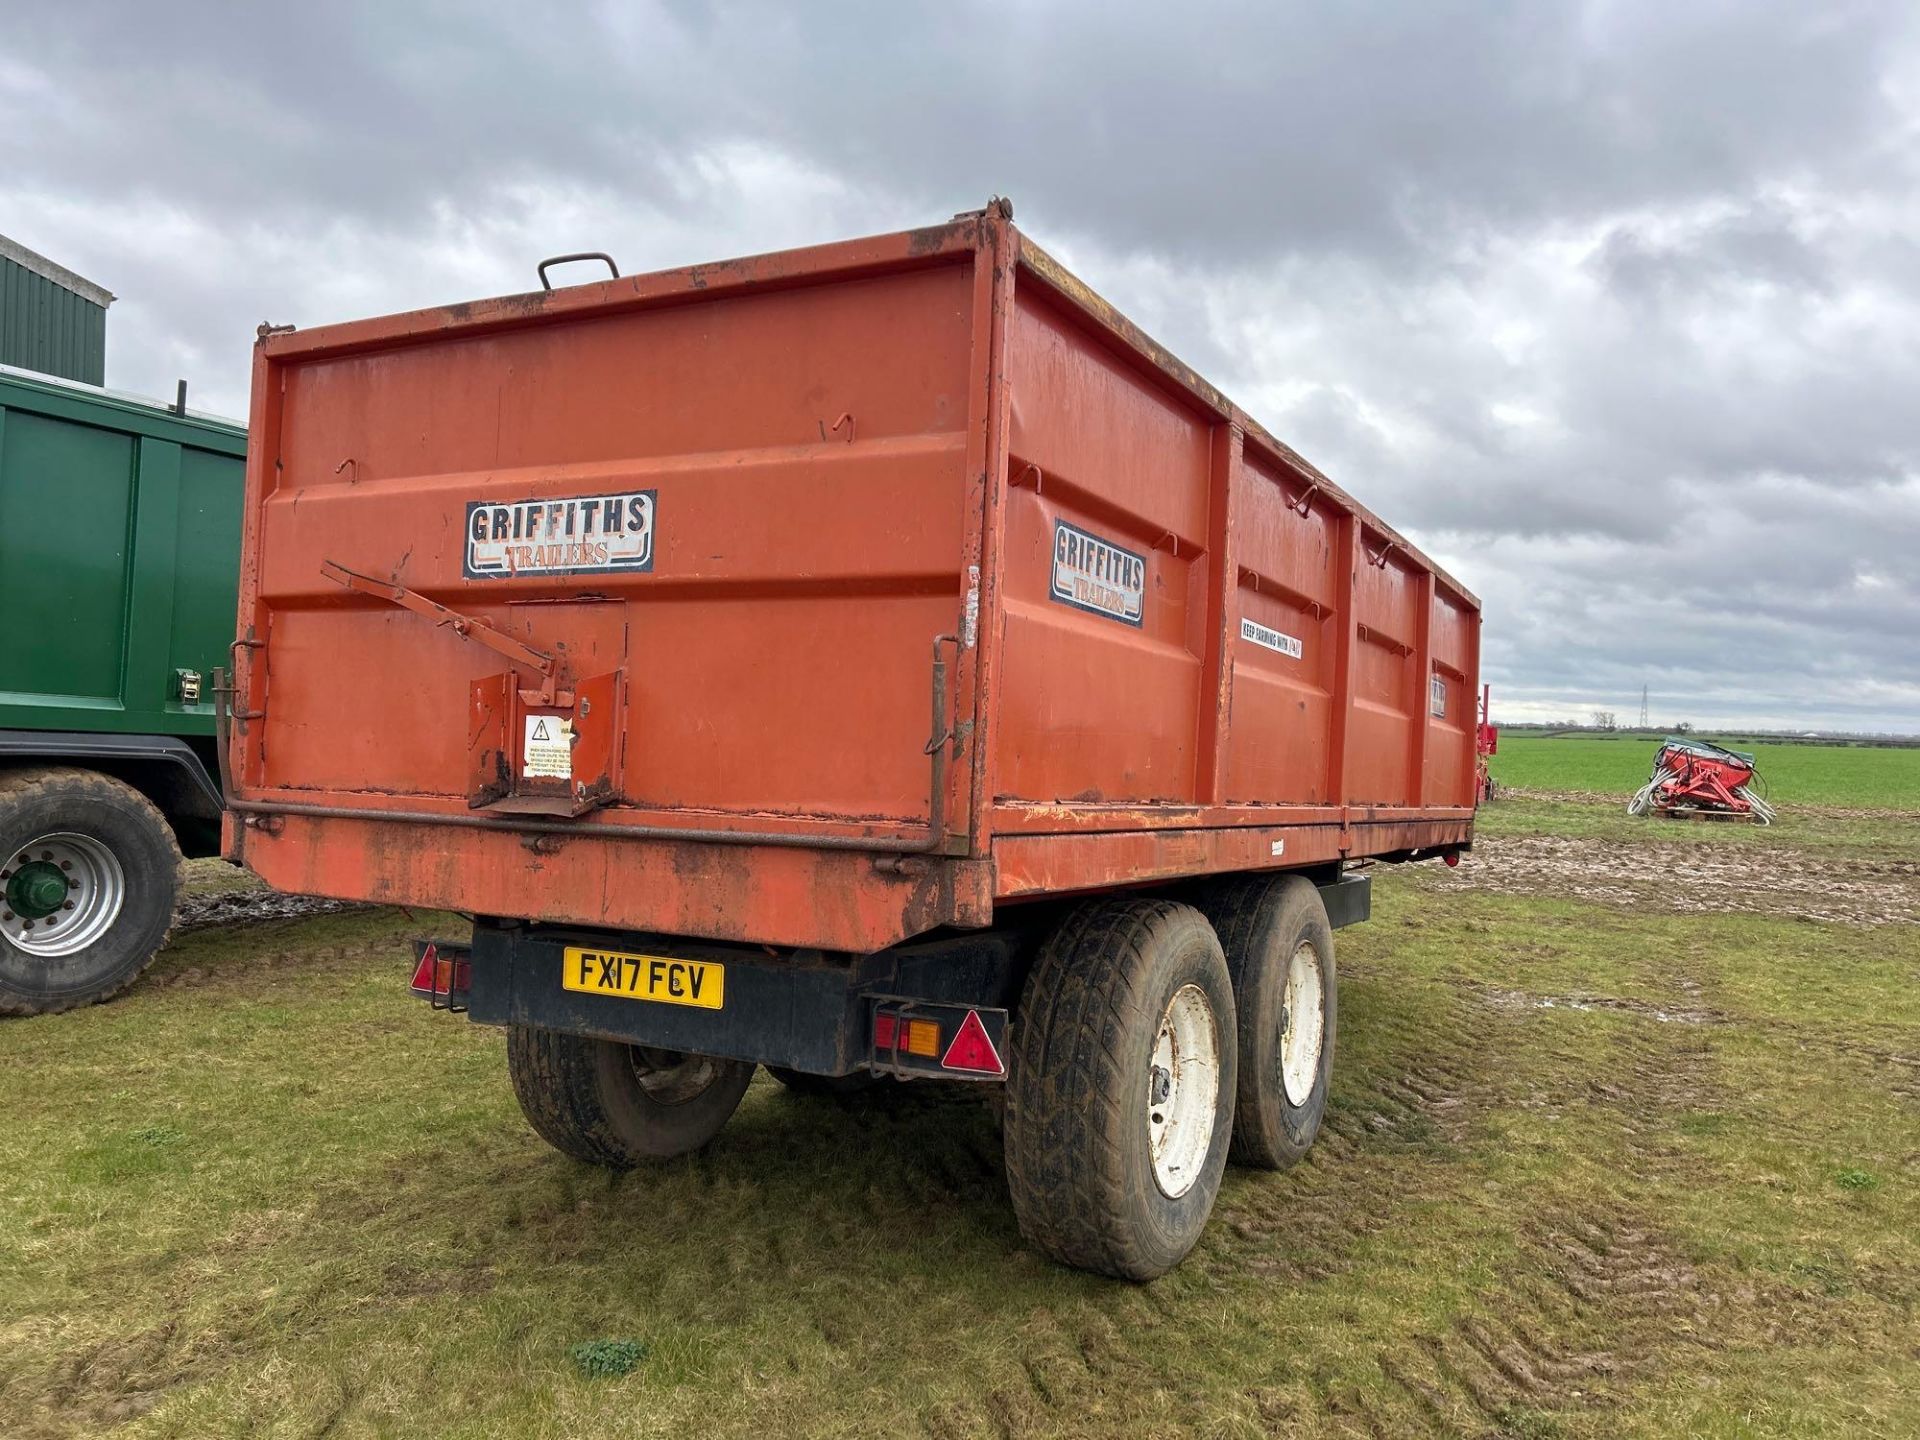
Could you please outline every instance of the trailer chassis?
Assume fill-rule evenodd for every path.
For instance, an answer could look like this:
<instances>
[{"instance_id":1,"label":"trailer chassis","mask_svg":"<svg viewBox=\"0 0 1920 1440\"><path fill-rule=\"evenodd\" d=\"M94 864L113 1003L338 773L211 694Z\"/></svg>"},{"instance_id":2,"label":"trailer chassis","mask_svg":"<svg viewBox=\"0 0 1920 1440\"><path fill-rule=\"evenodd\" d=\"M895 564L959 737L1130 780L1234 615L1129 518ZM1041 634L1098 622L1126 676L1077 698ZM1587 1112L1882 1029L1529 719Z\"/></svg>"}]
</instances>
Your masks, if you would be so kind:
<instances>
[{"instance_id":1,"label":"trailer chassis","mask_svg":"<svg viewBox=\"0 0 1920 1440\"><path fill-rule=\"evenodd\" d=\"M861 956L803 947L788 949L481 917L468 940L416 941L415 993L437 1007L463 1013L474 1023L535 1029L759 1064L823 1078L856 1075L988 1081L1005 1079L1005 1068L943 1064L968 1015L977 1015L996 1054L1001 1055L1032 950L1056 922L1061 904L1003 906L1001 923L984 931L946 931ZM569 989L561 982L571 952L723 967L726 1003L716 1009ZM1364 871L1333 871L1314 878L1332 929L1364 922L1371 913L1371 878ZM939 1039L931 1047L909 1048L913 1020L931 1022Z\"/></svg>"}]
</instances>

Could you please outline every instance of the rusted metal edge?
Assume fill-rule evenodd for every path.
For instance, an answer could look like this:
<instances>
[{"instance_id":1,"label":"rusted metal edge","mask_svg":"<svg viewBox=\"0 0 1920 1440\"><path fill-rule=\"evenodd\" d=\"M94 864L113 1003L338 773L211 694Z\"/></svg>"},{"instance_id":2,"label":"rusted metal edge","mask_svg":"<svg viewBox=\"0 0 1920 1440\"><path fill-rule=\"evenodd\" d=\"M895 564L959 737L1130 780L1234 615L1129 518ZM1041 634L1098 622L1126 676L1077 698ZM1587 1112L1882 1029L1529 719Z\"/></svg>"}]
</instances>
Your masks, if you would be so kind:
<instances>
[{"instance_id":1,"label":"rusted metal edge","mask_svg":"<svg viewBox=\"0 0 1920 1440\"><path fill-rule=\"evenodd\" d=\"M1001 801L992 809L995 835L1097 834L1146 830L1263 828L1285 825L1339 824L1346 816L1346 807L1337 804L1264 806L1227 803L1179 803L1137 806L1111 803Z\"/></svg>"},{"instance_id":2,"label":"rusted metal edge","mask_svg":"<svg viewBox=\"0 0 1920 1440\"><path fill-rule=\"evenodd\" d=\"M1003 803L994 807L995 837L1079 836L1186 830L1221 832L1294 826L1342 825L1365 826L1469 821L1475 812L1471 807L1438 806L1384 807L1327 805L1305 806L1178 805L1134 808Z\"/></svg>"},{"instance_id":3,"label":"rusted metal edge","mask_svg":"<svg viewBox=\"0 0 1920 1440\"><path fill-rule=\"evenodd\" d=\"M1012 900L1030 896L1098 891L1153 882L1245 871L1273 872L1336 864L1346 857L1348 834L1337 822L1313 825L1117 831L1058 835L1005 834L995 838L995 899Z\"/></svg>"},{"instance_id":4,"label":"rusted metal edge","mask_svg":"<svg viewBox=\"0 0 1920 1440\"><path fill-rule=\"evenodd\" d=\"M470 333L521 327L562 316L608 313L686 301L733 290L789 288L863 275L949 263L971 256L980 246L982 215L975 213L935 226L621 277L548 291L541 290L259 336L255 354L275 362L323 358L334 353L389 347L459 332Z\"/></svg>"},{"instance_id":5,"label":"rusted metal edge","mask_svg":"<svg viewBox=\"0 0 1920 1440\"><path fill-rule=\"evenodd\" d=\"M973 361L978 367L971 377L967 416L969 428L968 564L972 565L961 664L970 668L972 727L964 793L970 854L987 857L993 844L991 814L1000 757L998 740L1001 708L999 685L1005 606L1003 583L1008 485L1002 482L1009 466L1011 384L1006 369L1019 237L1010 221L1011 203L1002 201L983 215L977 235L982 257L974 265Z\"/></svg>"},{"instance_id":6,"label":"rusted metal edge","mask_svg":"<svg viewBox=\"0 0 1920 1440\"><path fill-rule=\"evenodd\" d=\"M368 808L263 800L246 800L227 796L226 808L242 815L277 816L286 815L377 823L403 823L486 830L507 834L563 835L575 838L619 840L661 840L721 844L780 846L792 848L923 855L930 860L949 859L935 851L939 836L857 836L601 823L570 823L562 820L530 821L518 816L509 822L473 814Z\"/></svg>"}]
</instances>

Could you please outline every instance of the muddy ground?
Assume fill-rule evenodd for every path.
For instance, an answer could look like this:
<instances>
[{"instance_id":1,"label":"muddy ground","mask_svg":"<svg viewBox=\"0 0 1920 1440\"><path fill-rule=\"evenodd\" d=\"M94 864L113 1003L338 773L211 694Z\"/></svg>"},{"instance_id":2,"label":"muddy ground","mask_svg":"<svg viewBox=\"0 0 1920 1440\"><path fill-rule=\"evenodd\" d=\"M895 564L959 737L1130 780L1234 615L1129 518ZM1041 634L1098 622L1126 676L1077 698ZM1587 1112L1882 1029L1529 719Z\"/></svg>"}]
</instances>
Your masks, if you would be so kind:
<instances>
[{"instance_id":1,"label":"muddy ground","mask_svg":"<svg viewBox=\"0 0 1920 1440\"><path fill-rule=\"evenodd\" d=\"M1750 913L1868 926L1920 921L1920 865L1910 859L1821 856L1815 862L1804 852L1772 847L1713 847L1676 842L1627 843L1594 837L1527 835L1483 838L1455 871L1434 871L1428 878L1437 886L1534 897L1548 895L1668 913Z\"/></svg>"},{"instance_id":2,"label":"muddy ground","mask_svg":"<svg viewBox=\"0 0 1920 1440\"><path fill-rule=\"evenodd\" d=\"M188 861L183 872L184 882L176 913L175 934L187 933L215 926L236 926L306 917L369 908L350 902L275 892L249 872L218 859Z\"/></svg>"},{"instance_id":3,"label":"muddy ground","mask_svg":"<svg viewBox=\"0 0 1920 1440\"><path fill-rule=\"evenodd\" d=\"M187 894L182 898L177 912L176 931L189 931L215 925L228 926L298 918L364 908L351 902L285 894L263 890L236 890L210 895Z\"/></svg>"}]
</instances>

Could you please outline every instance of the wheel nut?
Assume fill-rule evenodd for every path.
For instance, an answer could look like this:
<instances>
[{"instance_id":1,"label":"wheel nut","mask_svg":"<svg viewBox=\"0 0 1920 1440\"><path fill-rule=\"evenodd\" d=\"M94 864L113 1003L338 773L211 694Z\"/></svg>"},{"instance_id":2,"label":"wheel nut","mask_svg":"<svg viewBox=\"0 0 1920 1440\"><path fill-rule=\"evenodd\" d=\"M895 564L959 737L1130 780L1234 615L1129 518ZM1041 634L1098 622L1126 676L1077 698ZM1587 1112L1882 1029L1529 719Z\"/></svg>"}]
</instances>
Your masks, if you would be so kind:
<instances>
[{"instance_id":1,"label":"wheel nut","mask_svg":"<svg viewBox=\"0 0 1920 1440\"><path fill-rule=\"evenodd\" d=\"M72 862L67 860L60 861L60 868L64 871L71 871L72 867Z\"/></svg>"}]
</instances>

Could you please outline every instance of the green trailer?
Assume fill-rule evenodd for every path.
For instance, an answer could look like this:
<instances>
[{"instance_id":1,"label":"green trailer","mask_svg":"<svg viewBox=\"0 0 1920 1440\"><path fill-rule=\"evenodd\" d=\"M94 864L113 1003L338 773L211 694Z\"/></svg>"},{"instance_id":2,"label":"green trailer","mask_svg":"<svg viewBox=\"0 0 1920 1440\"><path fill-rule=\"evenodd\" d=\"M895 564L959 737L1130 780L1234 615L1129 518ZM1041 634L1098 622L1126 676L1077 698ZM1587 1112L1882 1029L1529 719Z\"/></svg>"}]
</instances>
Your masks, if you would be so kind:
<instances>
[{"instance_id":1,"label":"green trailer","mask_svg":"<svg viewBox=\"0 0 1920 1440\"><path fill-rule=\"evenodd\" d=\"M0 1013L40 1013L103 1000L132 982L160 949L173 922L181 859L218 854L221 810L210 683L233 641L246 432L242 424L0 366L0 813Z\"/></svg>"}]
</instances>

